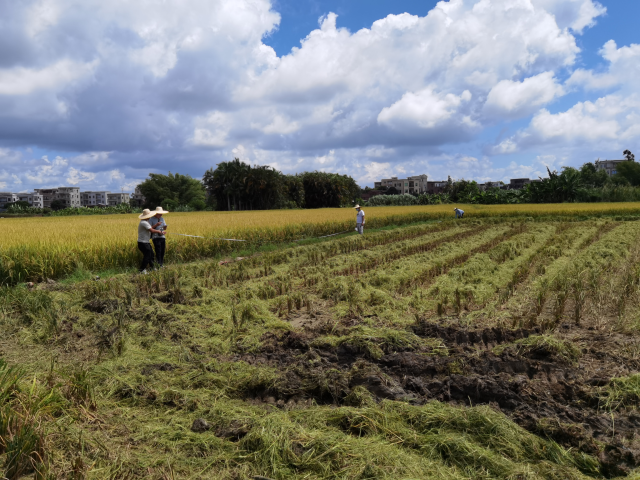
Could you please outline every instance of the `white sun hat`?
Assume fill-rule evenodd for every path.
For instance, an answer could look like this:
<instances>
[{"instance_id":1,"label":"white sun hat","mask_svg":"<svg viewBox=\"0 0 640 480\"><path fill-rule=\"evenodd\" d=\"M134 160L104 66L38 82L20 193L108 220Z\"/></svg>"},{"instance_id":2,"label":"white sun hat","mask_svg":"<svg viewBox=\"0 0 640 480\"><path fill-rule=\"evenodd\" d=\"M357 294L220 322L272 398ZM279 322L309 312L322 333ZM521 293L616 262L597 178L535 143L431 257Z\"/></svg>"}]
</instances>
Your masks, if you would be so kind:
<instances>
[{"instance_id":1,"label":"white sun hat","mask_svg":"<svg viewBox=\"0 0 640 480\"><path fill-rule=\"evenodd\" d=\"M144 209L142 213L138 218L142 220L145 220L150 218L156 214L156 212L153 212L148 209Z\"/></svg>"},{"instance_id":2,"label":"white sun hat","mask_svg":"<svg viewBox=\"0 0 640 480\"><path fill-rule=\"evenodd\" d=\"M354 209L361 208L359 204L357 204L354 208Z\"/></svg>"},{"instance_id":3,"label":"white sun hat","mask_svg":"<svg viewBox=\"0 0 640 480\"><path fill-rule=\"evenodd\" d=\"M159 213L161 214L165 214L170 212L168 211L166 211L161 207L160 206L155 208L157 209L154 211L153 212L154 215Z\"/></svg>"}]
</instances>

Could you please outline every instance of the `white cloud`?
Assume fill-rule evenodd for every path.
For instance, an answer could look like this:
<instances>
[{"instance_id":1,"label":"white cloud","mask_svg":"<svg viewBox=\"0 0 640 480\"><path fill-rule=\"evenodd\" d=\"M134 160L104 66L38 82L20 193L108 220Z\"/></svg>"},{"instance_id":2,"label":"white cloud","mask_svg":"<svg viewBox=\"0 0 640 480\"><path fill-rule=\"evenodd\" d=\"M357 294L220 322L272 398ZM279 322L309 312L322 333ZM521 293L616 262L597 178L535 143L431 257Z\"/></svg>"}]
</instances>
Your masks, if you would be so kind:
<instances>
[{"instance_id":1,"label":"white cloud","mask_svg":"<svg viewBox=\"0 0 640 480\"><path fill-rule=\"evenodd\" d=\"M92 182L96 177L96 173L86 172L80 171L72 167L68 171L66 179L69 184L74 185L79 185L77 184Z\"/></svg>"},{"instance_id":2,"label":"white cloud","mask_svg":"<svg viewBox=\"0 0 640 480\"><path fill-rule=\"evenodd\" d=\"M478 154L445 157L440 149L451 150L496 123L535 112L540 121L552 113L538 110L564 94L558 79L573 67L580 51L574 35L592 24L605 10L593 0L442 0L424 17L407 14L389 15L354 33L339 27L339 17L329 12L290 54L279 57L262 39L279 25L280 17L270 0L164 0L160 9L157 0L27 0L23 2L0 2L0 15L12 29L0 31L0 147L20 142L21 153L30 145L59 156L68 164L20 157L5 169L31 187L69 181L112 188L145 176L151 171L179 170L199 177L206 168L235 156L290 171L331 169L366 179L368 170L389 164L389 173L436 168L429 158L438 158L458 169L480 175L492 165ZM602 50L617 78L625 68L635 73L636 51L609 45ZM501 145L501 153L512 154L525 147L526 140L545 141L544 125L511 136ZM577 71L565 88L576 88L607 81L594 72ZM608 120L617 122L616 136L635 135L622 111ZM591 118L584 101L582 118Z\"/></svg>"},{"instance_id":3,"label":"white cloud","mask_svg":"<svg viewBox=\"0 0 640 480\"><path fill-rule=\"evenodd\" d=\"M566 0L562 1L554 0L532 0L533 5L539 8L542 8L554 15L556 21L561 28L570 28L579 33L583 31L585 28L593 26L596 18L606 13L606 8L597 2L586 2L582 0Z\"/></svg>"},{"instance_id":4,"label":"white cloud","mask_svg":"<svg viewBox=\"0 0 640 480\"><path fill-rule=\"evenodd\" d=\"M538 75L527 78L520 82L508 80L503 80L496 84L490 91L484 106L484 111L491 116L504 118L519 117L529 114L536 110L541 106L549 103L564 94L564 88L558 84L553 72L544 72Z\"/></svg>"},{"instance_id":5,"label":"white cloud","mask_svg":"<svg viewBox=\"0 0 640 480\"><path fill-rule=\"evenodd\" d=\"M393 129L402 130L409 128L431 129L448 121L454 116L461 105L470 101L472 96L467 89L460 95L436 93L432 88L427 88L416 93L408 92L398 101L389 107L385 107L378 116L378 123L386 125ZM466 114L458 117L455 123L464 124L469 127L477 126Z\"/></svg>"},{"instance_id":6,"label":"white cloud","mask_svg":"<svg viewBox=\"0 0 640 480\"><path fill-rule=\"evenodd\" d=\"M640 144L640 88L637 82L637 76L640 72L640 45L618 48L614 41L608 41L601 50L601 54L609 63L609 68L602 72L578 70L567 80L567 85L573 88L596 89L609 89L616 87L615 91L594 100L579 102L566 110L556 113L543 109L534 115L529 125L491 149L494 154L510 153L548 145L560 145L581 150L618 151Z\"/></svg>"},{"instance_id":7,"label":"white cloud","mask_svg":"<svg viewBox=\"0 0 640 480\"><path fill-rule=\"evenodd\" d=\"M47 89L54 90L67 85L76 80L91 75L98 63L94 62L86 64L65 59L40 69L17 67L6 69L0 69L0 95L27 95L32 93L37 90Z\"/></svg>"}]
</instances>

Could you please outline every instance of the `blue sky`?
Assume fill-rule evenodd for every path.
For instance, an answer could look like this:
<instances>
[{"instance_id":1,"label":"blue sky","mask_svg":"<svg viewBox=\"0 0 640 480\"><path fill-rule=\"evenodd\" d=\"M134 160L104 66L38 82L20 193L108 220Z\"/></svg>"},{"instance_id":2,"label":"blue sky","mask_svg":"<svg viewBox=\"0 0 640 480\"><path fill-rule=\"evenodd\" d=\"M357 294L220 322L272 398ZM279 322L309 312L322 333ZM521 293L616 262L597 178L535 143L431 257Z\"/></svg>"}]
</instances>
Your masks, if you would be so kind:
<instances>
[{"instance_id":1,"label":"blue sky","mask_svg":"<svg viewBox=\"0 0 640 480\"><path fill-rule=\"evenodd\" d=\"M197 177L218 162L237 157L249 163L269 164L287 173L316 169L351 174L364 186L383 176L427 173L432 179L451 177L494 180L543 175L548 167L576 166L598 158L619 158L623 149L640 149L639 111L640 39L635 22L640 15L640 2L617 0L413 0L168 0L114 1L27 0L0 3L0 190L24 191L44 186L77 185L84 189L130 190L150 172L181 172Z\"/></svg>"}]
</instances>

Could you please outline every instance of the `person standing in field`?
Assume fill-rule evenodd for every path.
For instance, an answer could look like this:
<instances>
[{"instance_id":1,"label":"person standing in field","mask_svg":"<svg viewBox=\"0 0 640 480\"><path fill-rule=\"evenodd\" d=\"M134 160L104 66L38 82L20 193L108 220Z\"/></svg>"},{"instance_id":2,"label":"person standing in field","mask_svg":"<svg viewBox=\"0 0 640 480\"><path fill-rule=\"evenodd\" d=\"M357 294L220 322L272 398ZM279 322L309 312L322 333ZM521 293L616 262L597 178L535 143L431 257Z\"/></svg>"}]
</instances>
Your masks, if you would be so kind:
<instances>
[{"instance_id":1,"label":"person standing in field","mask_svg":"<svg viewBox=\"0 0 640 480\"><path fill-rule=\"evenodd\" d=\"M156 214L148 209L144 209L141 215L139 215L140 222L138 228L138 249L142 252L143 256L142 262L140 268L140 273L147 274L147 268L153 268L154 264L154 253L150 243L151 234L157 234L164 235L164 231L153 229L148 220Z\"/></svg>"},{"instance_id":2,"label":"person standing in field","mask_svg":"<svg viewBox=\"0 0 640 480\"><path fill-rule=\"evenodd\" d=\"M170 213L161 207L157 207L153 213L155 215L148 220L153 229L164 232L161 234L153 233L151 237L154 246L156 263L158 263L159 267L163 267L165 251L166 251L166 240L165 233L167 229L167 225L163 217L163 214Z\"/></svg>"},{"instance_id":3,"label":"person standing in field","mask_svg":"<svg viewBox=\"0 0 640 480\"><path fill-rule=\"evenodd\" d=\"M455 211L456 218L463 218L464 212L464 211L456 207L455 209L454 207L454 213Z\"/></svg>"},{"instance_id":4,"label":"person standing in field","mask_svg":"<svg viewBox=\"0 0 640 480\"><path fill-rule=\"evenodd\" d=\"M365 213L361 208L359 204L354 207L357 211L357 215L356 222L357 223L356 230L360 235L363 235L363 230L365 223Z\"/></svg>"}]
</instances>

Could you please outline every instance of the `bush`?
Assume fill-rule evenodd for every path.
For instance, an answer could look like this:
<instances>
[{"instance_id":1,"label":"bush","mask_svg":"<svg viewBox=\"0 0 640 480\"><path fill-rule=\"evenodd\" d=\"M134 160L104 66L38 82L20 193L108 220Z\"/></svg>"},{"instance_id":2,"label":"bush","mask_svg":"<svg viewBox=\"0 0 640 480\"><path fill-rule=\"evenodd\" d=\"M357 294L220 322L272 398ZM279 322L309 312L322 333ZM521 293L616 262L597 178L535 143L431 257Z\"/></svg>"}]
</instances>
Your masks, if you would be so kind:
<instances>
[{"instance_id":1,"label":"bush","mask_svg":"<svg viewBox=\"0 0 640 480\"><path fill-rule=\"evenodd\" d=\"M412 195L408 194L403 194L399 195L380 195L373 197L367 202L367 206L401 206L418 205L418 198Z\"/></svg>"},{"instance_id":2,"label":"bush","mask_svg":"<svg viewBox=\"0 0 640 480\"><path fill-rule=\"evenodd\" d=\"M197 199L190 202L189 205L192 208L196 211L200 211L204 210L207 206L206 202L201 199Z\"/></svg>"}]
</instances>

